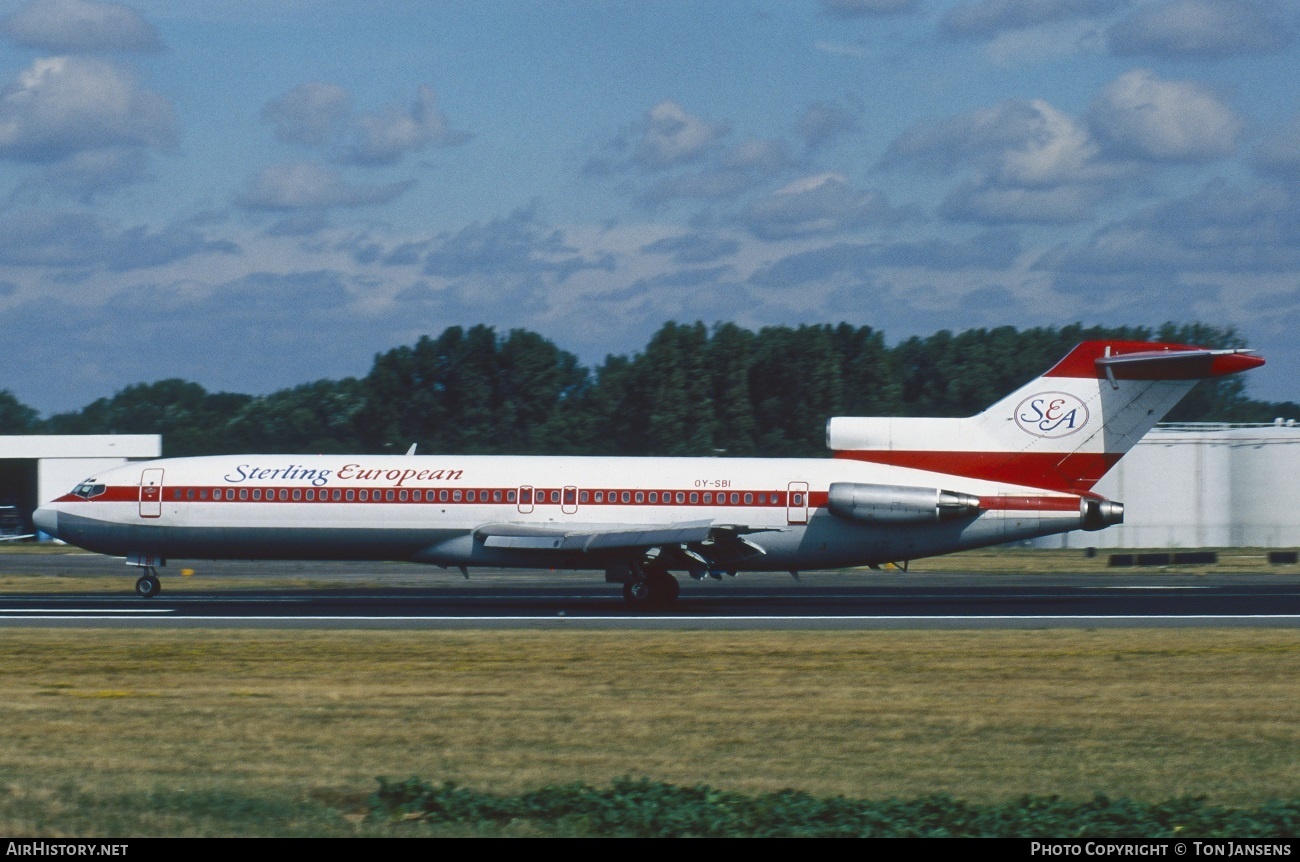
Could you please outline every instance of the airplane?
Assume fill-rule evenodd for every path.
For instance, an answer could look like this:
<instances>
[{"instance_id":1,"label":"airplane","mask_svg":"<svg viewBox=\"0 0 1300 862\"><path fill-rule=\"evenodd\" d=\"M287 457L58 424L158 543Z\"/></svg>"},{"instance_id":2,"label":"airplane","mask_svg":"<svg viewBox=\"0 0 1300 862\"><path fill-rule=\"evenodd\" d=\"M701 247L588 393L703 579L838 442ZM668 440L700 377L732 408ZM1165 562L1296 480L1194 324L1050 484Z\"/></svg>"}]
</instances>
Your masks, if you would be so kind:
<instances>
[{"instance_id":1,"label":"airplane","mask_svg":"<svg viewBox=\"0 0 1300 862\"><path fill-rule=\"evenodd\" d=\"M1265 364L1248 349L1208 349L1186 345L1110 340L1081 342L1051 369L977 415L968 418L834 417L826 423L830 458L620 457L415 455L270 455L207 456L132 462L100 472L34 512L34 524L48 535L91 551L119 557L143 571L134 589L147 599L161 590L157 572L170 559L395 560L434 564L468 573L469 567L603 570L631 607L664 607L678 598L677 571L698 579L754 571L790 571L872 566L1122 523L1124 506L1091 492L1096 482L1201 379L1239 373Z\"/></svg>"}]
</instances>

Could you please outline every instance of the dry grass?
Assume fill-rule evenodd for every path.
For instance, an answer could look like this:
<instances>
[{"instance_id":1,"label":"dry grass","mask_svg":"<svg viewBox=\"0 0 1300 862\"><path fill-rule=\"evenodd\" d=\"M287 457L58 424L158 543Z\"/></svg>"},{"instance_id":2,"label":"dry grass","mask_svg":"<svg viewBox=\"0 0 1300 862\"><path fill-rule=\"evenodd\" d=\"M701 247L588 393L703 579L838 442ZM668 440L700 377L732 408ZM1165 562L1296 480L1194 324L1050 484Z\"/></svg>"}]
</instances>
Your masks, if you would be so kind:
<instances>
[{"instance_id":1,"label":"dry grass","mask_svg":"<svg viewBox=\"0 0 1300 862\"><path fill-rule=\"evenodd\" d=\"M378 775L445 780L501 791L575 780L599 784L624 774L758 792L786 787L869 798L947 793L976 802L1031 793L1083 798L1099 792L1154 801L1192 793L1229 806L1300 795L1300 726L1297 722L1300 631L1158 630L955 632L430 632L82 631L0 630L0 833L31 830L11 813L24 801L65 798L70 786L89 799L155 791L326 801L346 809L360 805Z\"/></svg>"}]
</instances>

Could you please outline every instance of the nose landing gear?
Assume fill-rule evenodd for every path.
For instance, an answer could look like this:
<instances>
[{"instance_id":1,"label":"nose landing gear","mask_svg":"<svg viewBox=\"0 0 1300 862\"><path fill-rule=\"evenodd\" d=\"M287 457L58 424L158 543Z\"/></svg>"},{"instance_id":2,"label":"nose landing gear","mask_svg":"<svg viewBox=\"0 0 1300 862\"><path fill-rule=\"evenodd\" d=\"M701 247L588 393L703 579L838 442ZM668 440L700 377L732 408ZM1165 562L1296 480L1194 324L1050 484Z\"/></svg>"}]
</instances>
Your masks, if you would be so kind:
<instances>
[{"instance_id":1,"label":"nose landing gear","mask_svg":"<svg viewBox=\"0 0 1300 862\"><path fill-rule=\"evenodd\" d=\"M138 596L145 598L153 598L160 592L161 586L155 570L151 567L149 567L146 574L142 575L137 581L135 585L135 590Z\"/></svg>"}]
</instances>

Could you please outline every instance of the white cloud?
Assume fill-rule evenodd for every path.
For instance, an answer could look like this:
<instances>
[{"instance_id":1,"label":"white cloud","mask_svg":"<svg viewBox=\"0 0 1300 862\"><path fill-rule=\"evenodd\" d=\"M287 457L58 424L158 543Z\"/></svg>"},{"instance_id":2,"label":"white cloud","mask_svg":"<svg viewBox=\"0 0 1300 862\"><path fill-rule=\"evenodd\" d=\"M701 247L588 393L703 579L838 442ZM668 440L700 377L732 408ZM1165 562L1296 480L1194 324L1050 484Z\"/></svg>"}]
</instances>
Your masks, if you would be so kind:
<instances>
[{"instance_id":1,"label":"white cloud","mask_svg":"<svg viewBox=\"0 0 1300 862\"><path fill-rule=\"evenodd\" d=\"M1235 151L1243 123L1232 110L1204 88L1192 82L1161 80L1148 70L1136 69L1122 75L1106 86L1094 101L1088 113L1092 126L1118 153L1159 161L1202 162L1230 155Z\"/></svg>"},{"instance_id":2,"label":"white cloud","mask_svg":"<svg viewBox=\"0 0 1300 862\"><path fill-rule=\"evenodd\" d=\"M1176 57L1208 58L1282 50L1295 39L1294 27L1277 17L1276 8L1251 0L1174 0L1141 7L1130 16L1111 27L1107 34L1111 50L1118 55L1146 55Z\"/></svg>"},{"instance_id":3,"label":"white cloud","mask_svg":"<svg viewBox=\"0 0 1300 862\"><path fill-rule=\"evenodd\" d=\"M471 137L466 133L452 130L445 116L437 108L435 91L430 87L422 84L418 89L415 101L409 106L390 105L378 112L361 114L351 121L352 142L347 155L348 161L359 164L388 164L396 161L406 154L424 149L430 146L448 146L463 143Z\"/></svg>"},{"instance_id":4,"label":"white cloud","mask_svg":"<svg viewBox=\"0 0 1300 862\"><path fill-rule=\"evenodd\" d=\"M857 119L853 113L843 107L823 102L815 102L807 107L796 123L796 131L808 149L813 150L820 148L836 138L859 129Z\"/></svg>"},{"instance_id":5,"label":"white cloud","mask_svg":"<svg viewBox=\"0 0 1300 862\"><path fill-rule=\"evenodd\" d=\"M69 57L36 59L0 96L0 158L45 163L77 152L117 146L164 147L175 142L175 115L169 101L159 94L141 87L127 71L103 60Z\"/></svg>"},{"instance_id":6,"label":"white cloud","mask_svg":"<svg viewBox=\"0 0 1300 862\"><path fill-rule=\"evenodd\" d=\"M36 0L0 22L0 32L20 45L58 53L110 52L117 51L145 52L160 51L163 47L155 29L137 12L122 4L97 2L86 0Z\"/></svg>"},{"instance_id":7,"label":"white cloud","mask_svg":"<svg viewBox=\"0 0 1300 862\"><path fill-rule=\"evenodd\" d=\"M989 39L1008 31L1083 17L1091 17L1107 13L1124 4L1127 0L979 0L956 5L949 9L941 19L940 28L946 35L963 38Z\"/></svg>"},{"instance_id":8,"label":"white cloud","mask_svg":"<svg viewBox=\"0 0 1300 862\"><path fill-rule=\"evenodd\" d=\"M725 123L710 123L688 112L677 103L670 100L657 104L647 112L640 135L631 155L632 162L647 170L657 170L697 160L713 149L729 131Z\"/></svg>"},{"instance_id":9,"label":"white cloud","mask_svg":"<svg viewBox=\"0 0 1300 862\"><path fill-rule=\"evenodd\" d=\"M1272 132L1257 146L1252 155L1252 161L1258 169L1266 173L1300 180L1300 114L1295 114L1285 126Z\"/></svg>"},{"instance_id":10,"label":"white cloud","mask_svg":"<svg viewBox=\"0 0 1300 862\"><path fill-rule=\"evenodd\" d=\"M434 146L451 146L467 142L472 135L452 129L446 117L438 108L435 90L427 85L420 86L412 103L408 105L389 104L374 112L352 114L350 93L342 86L321 82L310 82L296 87L267 103L262 112L262 119L274 125L276 136L282 140L304 146L325 149L335 161L356 165L373 166L392 164L409 154Z\"/></svg>"},{"instance_id":11,"label":"white cloud","mask_svg":"<svg viewBox=\"0 0 1300 862\"><path fill-rule=\"evenodd\" d=\"M309 146L321 146L337 135L351 107L351 97L346 89L338 85L320 82L310 82L294 88L268 103L262 111L262 117L275 126L276 136L282 140Z\"/></svg>"},{"instance_id":12,"label":"white cloud","mask_svg":"<svg viewBox=\"0 0 1300 862\"><path fill-rule=\"evenodd\" d=\"M354 184L347 182L337 170L330 169L313 162L290 162L269 167L260 172L251 182L246 192L238 198L238 203L248 209L282 211L327 209L337 207L355 207L387 203L395 199L409 189L414 182L410 181L380 185Z\"/></svg>"},{"instance_id":13,"label":"white cloud","mask_svg":"<svg viewBox=\"0 0 1300 862\"><path fill-rule=\"evenodd\" d=\"M936 123L915 125L892 143L885 164L901 164L937 173L967 172L975 175L950 192L940 209L948 219L989 223L1066 223L1089 219L1094 205L1116 190L1118 181L1132 173L1130 164L1106 158L1085 124L1043 100L1005 102Z\"/></svg>"},{"instance_id":14,"label":"white cloud","mask_svg":"<svg viewBox=\"0 0 1300 862\"><path fill-rule=\"evenodd\" d=\"M751 202L742 209L740 220L754 235L769 240L818 235L826 236L872 224L898 224L911 214L891 208L881 193L854 189L845 176L833 172L801 178L771 194Z\"/></svg>"}]
</instances>

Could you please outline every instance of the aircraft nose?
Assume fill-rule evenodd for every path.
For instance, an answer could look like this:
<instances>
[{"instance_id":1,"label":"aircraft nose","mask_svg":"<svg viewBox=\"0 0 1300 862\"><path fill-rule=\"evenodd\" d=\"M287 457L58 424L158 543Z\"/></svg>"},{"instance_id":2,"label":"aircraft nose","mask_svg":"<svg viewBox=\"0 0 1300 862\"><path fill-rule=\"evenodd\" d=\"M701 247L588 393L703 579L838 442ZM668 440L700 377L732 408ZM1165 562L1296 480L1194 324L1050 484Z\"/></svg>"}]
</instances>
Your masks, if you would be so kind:
<instances>
[{"instance_id":1,"label":"aircraft nose","mask_svg":"<svg viewBox=\"0 0 1300 862\"><path fill-rule=\"evenodd\" d=\"M40 507L35 510L32 517L35 525L39 530L53 537L58 538L58 513L56 509L45 507Z\"/></svg>"}]
</instances>

